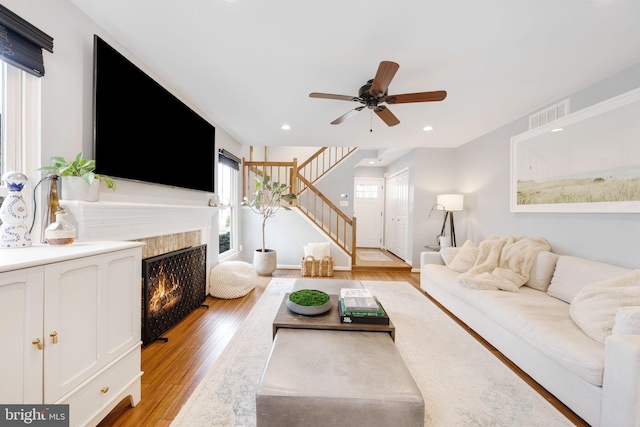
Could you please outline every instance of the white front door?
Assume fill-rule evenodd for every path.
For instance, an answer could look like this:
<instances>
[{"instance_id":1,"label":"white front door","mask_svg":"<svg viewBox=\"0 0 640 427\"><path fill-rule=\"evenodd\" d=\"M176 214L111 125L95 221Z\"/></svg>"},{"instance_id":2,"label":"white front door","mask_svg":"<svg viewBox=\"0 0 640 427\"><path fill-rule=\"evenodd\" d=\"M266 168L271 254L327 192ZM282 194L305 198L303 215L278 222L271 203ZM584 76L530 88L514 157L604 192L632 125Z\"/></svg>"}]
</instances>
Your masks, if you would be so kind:
<instances>
[{"instance_id":1,"label":"white front door","mask_svg":"<svg viewBox=\"0 0 640 427\"><path fill-rule=\"evenodd\" d=\"M354 214L357 220L356 237L356 246L366 248L380 248L382 245L382 224L384 200L383 188L384 180L381 178L356 178L354 180Z\"/></svg>"}]
</instances>

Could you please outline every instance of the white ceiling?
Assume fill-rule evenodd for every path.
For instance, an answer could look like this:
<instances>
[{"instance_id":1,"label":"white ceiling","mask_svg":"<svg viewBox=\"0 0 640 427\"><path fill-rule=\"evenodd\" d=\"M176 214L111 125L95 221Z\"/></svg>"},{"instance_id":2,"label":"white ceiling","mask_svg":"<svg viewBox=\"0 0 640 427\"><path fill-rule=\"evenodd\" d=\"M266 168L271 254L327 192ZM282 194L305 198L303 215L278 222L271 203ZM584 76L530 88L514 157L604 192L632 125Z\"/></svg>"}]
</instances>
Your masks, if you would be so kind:
<instances>
[{"instance_id":1,"label":"white ceiling","mask_svg":"<svg viewBox=\"0 0 640 427\"><path fill-rule=\"evenodd\" d=\"M231 3L224 0L70 0L138 58L159 75L209 119L244 145L392 147L405 150L412 147L456 147L530 113L640 61L640 0L385 0L237 0ZM310 91L356 96L360 87L373 78L381 60L394 61L401 65L389 87L389 95L446 89L448 97L441 102L394 105L389 107L402 123L390 128L367 109L338 126L329 123L360 104L347 101L308 98ZM430 133L422 130L428 124L435 128ZM280 127L286 123L292 127L286 132Z\"/></svg>"}]
</instances>

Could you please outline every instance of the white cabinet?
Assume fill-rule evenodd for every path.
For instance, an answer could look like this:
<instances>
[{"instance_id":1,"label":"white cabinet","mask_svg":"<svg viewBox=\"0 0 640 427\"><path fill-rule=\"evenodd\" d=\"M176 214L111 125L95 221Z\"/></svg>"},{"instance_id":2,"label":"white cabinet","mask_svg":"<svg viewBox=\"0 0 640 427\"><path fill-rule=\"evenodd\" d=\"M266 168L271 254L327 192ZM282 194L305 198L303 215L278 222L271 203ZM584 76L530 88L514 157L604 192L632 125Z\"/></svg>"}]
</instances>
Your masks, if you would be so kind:
<instances>
[{"instance_id":1,"label":"white cabinet","mask_svg":"<svg viewBox=\"0 0 640 427\"><path fill-rule=\"evenodd\" d=\"M0 403L69 403L71 426L96 424L127 395L134 406L140 399L140 375L141 245L137 243L93 242L61 247L39 245L29 248L2 250L0 262L0 341L3 345L0 367Z\"/></svg>"}]
</instances>

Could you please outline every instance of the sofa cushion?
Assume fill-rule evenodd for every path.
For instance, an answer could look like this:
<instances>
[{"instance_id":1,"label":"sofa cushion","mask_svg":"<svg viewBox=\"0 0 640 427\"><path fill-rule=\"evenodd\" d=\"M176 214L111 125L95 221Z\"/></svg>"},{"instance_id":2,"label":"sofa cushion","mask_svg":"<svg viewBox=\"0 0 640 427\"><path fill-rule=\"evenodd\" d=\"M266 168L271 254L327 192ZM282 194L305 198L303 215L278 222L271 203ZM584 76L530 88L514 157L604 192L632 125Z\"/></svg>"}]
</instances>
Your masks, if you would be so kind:
<instances>
[{"instance_id":1,"label":"sofa cushion","mask_svg":"<svg viewBox=\"0 0 640 427\"><path fill-rule=\"evenodd\" d=\"M498 325L517 336L542 353L555 360L566 369L595 386L602 386L604 363L604 346L588 337L571 318L569 311L569 304L549 296L545 293L523 286L519 292L505 292L498 290L478 290L465 287L455 280L457 274L444 266L429 265L427 275L430 284L437 286L480 311Z\"/></svg>"},{"instance_id":2,"label":"sofa cushion","mask_svg":"<svg viewBox=\"0 0 640 427\"><path fill-rule=\"evenodd\" d=\"M586 285L622 275L631 271L625 268L572 256L559 256L553 276L547 292L552 297L557 298L565 302L570 303L580 290Z\"/></svg>"},{"instance_id":3,"label":"sofa cushion","mask_svg":"<svg viewBox=\"0 0 640 427\"><path fill-rule=\"evenodd\" d=\"M532 265L529 276L529 280L524 285L543 292L546 292L551 282L559 255L548 251L541 251L536 257Z\"/></svg>"},{"instance_id":4,"label":"sofa cushion","mask_svg":"<svg viewBox=\"0 0 640 427\"><path fill-rule=\"evenodd\" d=\"M593 339L603 344L607 336L611 335L617 311L620 307L640 306L640 270L635 270L623 275L588 285L581 289L570 304L570 313L572 318L585 333Z\"/></svg>"},{"instance_id":5,"label":"sofa cushion","mask_svg":"<svg viewBox=\"0 0 640 427\"><path fill-rule=\"evenodd\" d=\"M478 255L478 248L471 240L467 240L459 250L454 258L450 263L446 264L448 268L460 273L466 272L473 266Z\"/></svg>"}]
</instances>

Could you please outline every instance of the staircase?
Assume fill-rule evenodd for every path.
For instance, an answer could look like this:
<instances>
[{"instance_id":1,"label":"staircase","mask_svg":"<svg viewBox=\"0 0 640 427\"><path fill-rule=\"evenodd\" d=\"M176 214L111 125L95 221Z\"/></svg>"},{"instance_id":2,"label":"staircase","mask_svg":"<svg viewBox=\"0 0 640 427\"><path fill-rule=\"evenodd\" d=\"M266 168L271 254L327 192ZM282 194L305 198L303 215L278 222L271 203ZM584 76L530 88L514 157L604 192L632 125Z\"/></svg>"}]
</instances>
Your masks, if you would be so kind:
<instances>
[{"instance_id":1,"label":"staircase","mask_svg":"<svg viewBox=\"0 0 640 427\"><path fill-rule=\"evenodd\" d=\"M290 162L249 161L243 160L243 197L251 193L253 184L257 176L270 176L272 180L289 185L292 193L296 194L297 198L292 204L296 207L337 245L351 257L352 270L364 270L391 271L386 268L382 270L374 265L356 265L357 256L356 251L356 218L347 216L323 194L314 185L320 178L330 172L334 167L357 149L348 147L323 147L299 166L296 159ZM387 267L394 271L412 269L405 264L404 268L396 266Z\"/></svg>"},{"instance_id":2,"label":"staircase","mask_svg":"<svg viewBox=\"0 0 640 427\"><path fill-rule=\"evenodd\" d=\"M256 176L268 175L273 180L290 186L291 192L297 195L297 200L292 203L336 244L352 258L352 266L355 262L355 241L356 219L348 217L313 185L341 161L357 149L356 148L340 147L323 147L298 167L297 158L290 162L249 161L243 160L243 197L251 193L251 187L255 181Z\"/></svg>"}]
</instances>

